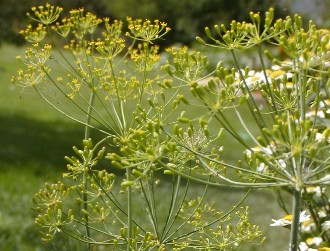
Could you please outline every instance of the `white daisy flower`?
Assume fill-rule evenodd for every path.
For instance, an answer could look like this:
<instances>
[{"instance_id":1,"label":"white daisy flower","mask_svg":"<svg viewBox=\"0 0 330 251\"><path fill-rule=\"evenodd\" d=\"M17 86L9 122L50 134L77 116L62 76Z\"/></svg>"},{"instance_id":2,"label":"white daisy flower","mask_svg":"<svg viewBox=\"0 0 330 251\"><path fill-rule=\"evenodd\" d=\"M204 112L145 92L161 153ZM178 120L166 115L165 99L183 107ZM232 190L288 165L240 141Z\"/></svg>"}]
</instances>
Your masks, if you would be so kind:
<instances>
[{"instance_id":1,"label":"white daisy flower","mask_svg":"<svg viewBox=\"0 0 330 251\"><path fill-rule=\"evenodd\" d=\"M322 244L323 240L321 237L310 237L312 238L307 238L305 242L308 244L306 245L319 247Z\"/></svg>"},{"instance_id":2,"label":"white daisy flower","mask_svg":"<svg viewBox=\"0 0 330 251\"><path fill-rule=\"evenodd\" d=\"M317 113L313 110L311 111L310 111L306 113L306 117L312 118L316 116L317 117L321 119L325 118L325 114L324 111L320 110L317 111Z\"/></svg>"},{"instance_id":3,"label":"white daisy flower","mask_svg":"<svg viewBox=\"0 0 330 251\"><path fill-rule=\"evenodd\" d=\"M282 79L285 74L288 80L289 79L293 77L293 74L291 72L287 72L280 69L279 70L275 70L271 72L270 71L269 77L273 79Z\"/></svg>"},{"instance_id":4,"label":"white daisy flower","mask_svg":"<svg viewBox=\"0 0 330 251\"><path fill-rule=\"evenodd\" d=\"M257 168L257 172L259 173L263 173L267 172L268 169L265 165L265 163L261 163Z\"/></svg>"},{"instance_id":5,"label":"white daisy flower","mask_svg":"<svg viewBox=\"0 0 330 251\"><path fill-rule=\"evenodd\" d=\"M292 221L292 217L293 218L291 214L287 215L284 218L276 220L272 219L273 223L269 225L271 226L283 226L283 227L291 225ZM310 220L310 215L307 215L305 210L300 213L299 222L301 223Z\"/></svg>"},{"instance_id":6,"label":"white daisy flower","mask_svg":"<svg viewBox=\"0 0 330 251\"><path fill-rule=\"evenodd\" d=\"M317 229L316 224L311 220L310 220L303 222L301 225L301 232L306 234L307 233L311 233Z\"/></svg>"},{"instance_id":7,"label":"white daisy flower","mask_svg":"<svg viewBox=\"0 0 330 251\"><path fill-rule=\"evenodd\" d=\"M265 77L264 72L256 72L253 70L252 70L248 72L246 77L245 78L245 82L250 90L258 86L259 84L267 82ZM236 76L235 76L238 80L241 86L245 87L242 80L241 79L239 73L236 73ZM243 74L244 76L244 73Z\"/></svg>"},{"instance_id":8,"label":"white daisy flower","mask_svg":"<svg viewBox=\"0 0 330 251\"><path fill-rule=\"evenodd\" d=\"M328 215L322 210L321 209L318 213L318 215L320 218L324 218Z\"/></svg>"},{"instance_id":9,"label":"white daisy flower","mask_svg":"<svg viewBox=\"0 0 330 251\"><path fill-rule=\"evenodd\" d=\"M302 251L317 251L319 250L311 248L304 242L300 242L299 245L299 250Z\"/></svg>"},{"instance_id":10,"label":"white daisy flower","mask_svg":"<svg viewBox=\"0 0 330 251\"><path fill-rule=\"evenodd\" d=\"M330 228L330 221L325 221L322 225L322 230L324 231L328 231Z\"/></svg>"},{"instance_id":11,"label":"white daisy flower","mask_svg":"<svg viewBox=\"0 0 330 251\"><path fill-rule=\"evenodd\" d=\"M311 186L306 188L306 192L309 194L312 194L317 197L320 198L325 191L325 188L321 188L320 186Z\"/></svg>"}]
</instances>

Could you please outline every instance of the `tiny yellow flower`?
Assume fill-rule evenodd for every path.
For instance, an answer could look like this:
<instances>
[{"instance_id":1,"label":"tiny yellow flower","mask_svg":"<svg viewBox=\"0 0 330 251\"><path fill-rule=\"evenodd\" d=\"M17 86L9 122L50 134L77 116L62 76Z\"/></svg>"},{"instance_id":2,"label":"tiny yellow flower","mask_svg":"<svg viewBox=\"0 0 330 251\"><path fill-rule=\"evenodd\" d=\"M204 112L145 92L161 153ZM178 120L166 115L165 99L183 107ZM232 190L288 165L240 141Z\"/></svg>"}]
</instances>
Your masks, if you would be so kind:
<instances>
[{"instance_id":1,"label":"tiny yellow flower","mask_svg":"<svg viewBox=\"0 0 330 251\"><path fill-rule=\"evenodd\" d=\"M156 20L153 22L147 19L144 21L141 19L132 20L132 18L127 18L128 23L128 27L130 31L126 33L126 35L135 39L143 41L150 43L152 43L152 41L160 38L170 31L170 29L171 28L167 27L167 24L158 20Z\"/></svg>"},{"instance_id":2,"label":"tiny yellow flower","mask_svg":"<svg viewBox=\"0 0 330 251\"><path fill-rule=\"evenodd\" d=\"M34 7L31 8L32 11L34 15L34 17L29 13L27 13L27 16L31 18L31 19L41 23L45 25L48 25L54 22L59 18L60 14L63 10L63 8L59 7L51 6L51 5L47 3L45 7L43 6L38 6L38 8Z\"/></svg>"}]
</instances>

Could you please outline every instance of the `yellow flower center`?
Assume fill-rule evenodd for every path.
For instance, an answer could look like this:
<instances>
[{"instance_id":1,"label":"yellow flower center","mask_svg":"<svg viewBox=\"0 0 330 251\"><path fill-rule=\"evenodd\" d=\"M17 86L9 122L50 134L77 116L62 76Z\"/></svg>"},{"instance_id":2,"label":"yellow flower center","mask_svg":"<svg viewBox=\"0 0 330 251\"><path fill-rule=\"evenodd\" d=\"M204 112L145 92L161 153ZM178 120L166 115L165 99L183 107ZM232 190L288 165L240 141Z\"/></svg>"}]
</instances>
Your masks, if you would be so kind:
<instances>
[{"instance_id":1,"label":"yellow flower center","mask_svg":"<svg viewBox=\"0 0 330 251\"><path fill-rule=\"evenodd\" d=\"M284 220L292 221L292 216L290 213L288 216L287 214L284 218Z\"/></svg>"}]
</instances>

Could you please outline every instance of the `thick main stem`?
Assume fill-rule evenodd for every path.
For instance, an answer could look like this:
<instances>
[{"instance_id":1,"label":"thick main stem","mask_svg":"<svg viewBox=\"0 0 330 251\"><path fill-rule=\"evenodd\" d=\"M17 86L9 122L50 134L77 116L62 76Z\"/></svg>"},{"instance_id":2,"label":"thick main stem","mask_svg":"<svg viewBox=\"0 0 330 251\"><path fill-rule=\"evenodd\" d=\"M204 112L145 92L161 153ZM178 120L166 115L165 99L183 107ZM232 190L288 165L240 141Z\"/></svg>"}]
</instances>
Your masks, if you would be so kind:
<instances>
[{"instance_id":1,"label":"thick main stem","mask_svg":"<svg viewBox=\"0 0 330 251\"><path fill-rule=\"evenodd\" d=\"M129 251L131 250L132 238L132 230L133 225L132 212L132 197L133 199L132 192L132 188L130 185L127 189L128 195L128 199L127 222L128 231L127 242L128 240L127 247L127 251ZM127 178L126 176L127 181L129 181L131 177L131 169L127 167L126 172Z\"/></svg>"},{"instance_id":2,"label":"thick main stem","mask_svg":"<svg viewBox=\"0 0 330 251\"><path fill-rule=\"evenodd\" d=\"M289 250L292 251L298 251L299 241L299 231L300 215L301 207L302 195L302 191L303 190L299 189L293 191L292 211L292 217L293 217L291 226L290 237L290 241Z\"/></svg>"}]
</instances>

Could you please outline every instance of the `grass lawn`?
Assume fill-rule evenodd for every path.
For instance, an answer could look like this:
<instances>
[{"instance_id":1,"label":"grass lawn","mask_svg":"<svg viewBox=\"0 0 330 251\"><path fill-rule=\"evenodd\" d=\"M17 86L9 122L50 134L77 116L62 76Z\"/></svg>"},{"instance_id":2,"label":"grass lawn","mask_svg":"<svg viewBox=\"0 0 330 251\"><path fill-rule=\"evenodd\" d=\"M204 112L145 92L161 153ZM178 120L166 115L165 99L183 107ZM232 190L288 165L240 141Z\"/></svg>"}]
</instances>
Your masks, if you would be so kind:
<instances>
[{"instance_id":1,"label":"grass lawn","mask_svg":"<svg viewBox=\"0 0 330 251\"><path fill-rule=\"evenodd\" d=\"M24 49L4 45L0 48L0 76L1 81L0 88L0 127L1 131L0 168L0 250L6 251L61 250L70 250L63 247L67 244L65 239L58 239L56 245L46 244L41 243L37 227L34 223L34 214L31 199L33 195L46 181L50 182L61 176L66 164L63 157L72 153L71 146L80 145L80 141L83 136L83 129L55 112L34 94L32 90L24 91L21 96L17 89L10 84L10 78L19 68L14 55L22 54ZM252 222L259 225L268 239L264 245L253 247L244 247L240 250L283 250L287 248L289 230L285 229L269 228L271 218L280 218L282 214L271 192L258 190L253 192L245 204L250 205ZM212 190L213 197L222 208L227 209L242 196L245 192L230 189L218 190Z\"/></svg>"}]
</instances>

